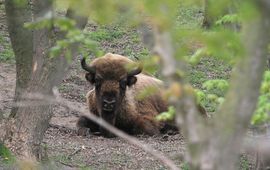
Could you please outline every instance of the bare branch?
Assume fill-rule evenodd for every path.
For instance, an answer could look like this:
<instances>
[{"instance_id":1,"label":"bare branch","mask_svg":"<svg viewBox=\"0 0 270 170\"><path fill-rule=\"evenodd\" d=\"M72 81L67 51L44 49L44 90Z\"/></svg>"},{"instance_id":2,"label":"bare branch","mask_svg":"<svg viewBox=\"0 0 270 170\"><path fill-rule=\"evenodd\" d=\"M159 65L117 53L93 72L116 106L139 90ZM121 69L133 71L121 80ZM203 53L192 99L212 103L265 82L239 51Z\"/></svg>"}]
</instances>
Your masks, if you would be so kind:
<instances>
[{"instance_id":1,"label":"bare branch","mask_svg":"<svg viewBox=\"0 0 270 170\"><path fill-rule=\"evenodd\" d=\"M199 156L202 152L202 148L199 144L204 142L205 138L206 140L204 125L203 123L205 122L199 114L197 107L196 101L192 92L193 91L191 86L187 84L183 76L177 73L177 69L182 69L180 70L185 71L185 67L183 63L179 66L182 68L176 68L177 61L175 59L173 46L171 41L170 32L160 32L156 27L154 34L155 38L155 42L154 53L157 53L160 57L162 61L163 65L162 72L165 77L165 82L170 85L174 84L178 84L181 91L181 96L171 96L169 99L170 104L174 105L176 109L176 122L181 131L186 138L189 147L189 151L185 155L185 160L190 163L193 162L194 166L198 166L200 160L200 156Z\"/></svg>"},{"instance_id":2,"label":"bare branch","mask_svg":"<svg viewBox=\"0 0 270 170\"><path fill-rule=\"evenodd\" d=\"M179 168L175 165L173 161L168 158L161 152L156 150L150 146L146 144L141 142L137 139L136 138L131 136L111 125L104 120L98 117L93 114L83 114L88 112L89 111L85 108L81 108L77 107L71 102L61 97L57 89L58 88L54 88L53 92L56 98L54 98L48 95L44 95L39 93L35 93L27 94L27 99L38 100L42 101L46 104L51 103L49 104L55 103L53 104L58 103L70 109L78 112L82 114L107 130L119 137L136 146L140 148L154 157L173 170L179 170ZM28 104L27 102L20 102L17 104L21 105L23 105L32 104L28 100ZM43 103L38 103L41 104Z\"/></svg>"},{"instance_id":3,"label":"bare branch","mask_svg":"<svg viewBox=\"0 0 270 170\"><path fill-rule=\"evenodd\" d=\"M162 72L164 76L169 78L170 77L176 73L176 62L174 58L174 52L170 36L171 35L167 32L160 33L158 29L158 28L155 27L154 32L155 41L155 45L153 50L153 54L154 53L158 54L161 58L163 67Z\"/></svg>"}]
</instances>

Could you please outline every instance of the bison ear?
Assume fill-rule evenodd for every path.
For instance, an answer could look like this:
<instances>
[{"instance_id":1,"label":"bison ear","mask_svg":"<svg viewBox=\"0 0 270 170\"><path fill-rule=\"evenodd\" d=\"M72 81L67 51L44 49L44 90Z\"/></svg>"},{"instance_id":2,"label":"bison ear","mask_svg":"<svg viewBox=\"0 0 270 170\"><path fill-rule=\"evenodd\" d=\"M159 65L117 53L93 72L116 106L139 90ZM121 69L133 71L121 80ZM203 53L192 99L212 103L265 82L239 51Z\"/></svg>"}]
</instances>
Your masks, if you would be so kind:
<instances>
[{"instance_id":1,"label":"bison ear","mask_svg":"<svg viewBox=\"0 0 270 170\"><path fill-rule=\"evenodd\" d=\"M95 82L95 75L91 73L86 73L85 76L86 80L90 82L92 84L96 83Z\"/></svg>"},{"instance_id":2,"label":"bison ear","mask_svg":"<svg viewBox=\"0 0 270 170\"><path fill-rule=\"evenodd\" d=\"M128 76L127 81L127 85L130 86L131 86L137 82L137 78L134 76Z\"/></svg>"}]
</instances>

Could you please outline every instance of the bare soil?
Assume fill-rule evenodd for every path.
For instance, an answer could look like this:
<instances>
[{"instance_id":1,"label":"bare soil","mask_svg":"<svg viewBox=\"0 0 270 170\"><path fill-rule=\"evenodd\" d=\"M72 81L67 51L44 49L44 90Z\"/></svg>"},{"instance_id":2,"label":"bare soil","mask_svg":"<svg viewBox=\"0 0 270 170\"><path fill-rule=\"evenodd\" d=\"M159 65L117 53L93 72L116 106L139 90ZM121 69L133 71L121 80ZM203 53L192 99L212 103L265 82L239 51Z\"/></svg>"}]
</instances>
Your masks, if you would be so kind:
<instances>
[{"instance_id":1,"label":"bare soil","mask_svg":"<svg viewBox=\"0 0 270 170\"><path fill-rule=\"evenodd\" d=\"M108 139L100 136L93 136L83 137L76 134L75 125L79 114L73 111L59 105L53 107L53 116L50 123L50 127L47 131L44 140L44 145L47 149L48 153L50 159L63 165L64 169L74 169L88 167L91 169L167 169L164 165L142 150L117 137ZM90 87L91 86L84 81L84 74L79 68L79 62L75 62L70 68L68 76L64 79L62 84L59 88L62 96L70 101L75 105L79 107L86 107L84 95L85 95ZM184 152L184 143L181 134L175 135L164 135L149 137L151 136L137 136L139 140L166 154L170 158L174 160L180 167L180 154ZM15 64L0 63L0 111L7 114L11 108L15 85Z\"/></svg>"}]
</instances>

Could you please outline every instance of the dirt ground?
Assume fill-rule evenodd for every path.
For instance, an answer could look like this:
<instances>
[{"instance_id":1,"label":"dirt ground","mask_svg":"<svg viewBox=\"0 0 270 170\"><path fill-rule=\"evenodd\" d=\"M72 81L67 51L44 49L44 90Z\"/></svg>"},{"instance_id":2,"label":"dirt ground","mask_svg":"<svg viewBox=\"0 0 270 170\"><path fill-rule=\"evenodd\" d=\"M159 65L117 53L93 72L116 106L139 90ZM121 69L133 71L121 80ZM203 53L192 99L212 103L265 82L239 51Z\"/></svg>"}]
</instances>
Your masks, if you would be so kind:
<instances>
[{"instance_id":1,"label":"dirt ground","mask_svg":"<svg viewBox=\"0 0 270 170\"><path fill-rule=\"evenodd\" d=\"M156 160L150 155L138 148L117 137L110 139L98 136L94 136L82 137L77 135L75 129L75 124L78 117L78 113L58 105L54 106L52 119L50 123L50 127L47 131L44 140L44 145L47 149L49 157L59 163L64 165L64 169L71 168L77 168L88 167L91 169L167 169L160 162ZM75 62L70 68L70 72L59 88L62 96L72 102L79 107L86 107L84 96L90 87L84 80L83 72L79 68L79 62ZM166 154L170 158L174 160L179 166L181 163L179 154L184 153L184 144L183 139L180 134L170 136L166 135L154 136L155 137L143 136L138 136L138 139L143 142ZM0 108L1 112L8 113L11 108L15 85L15 64L0 63Z\"/></svg>"}]
</instances>

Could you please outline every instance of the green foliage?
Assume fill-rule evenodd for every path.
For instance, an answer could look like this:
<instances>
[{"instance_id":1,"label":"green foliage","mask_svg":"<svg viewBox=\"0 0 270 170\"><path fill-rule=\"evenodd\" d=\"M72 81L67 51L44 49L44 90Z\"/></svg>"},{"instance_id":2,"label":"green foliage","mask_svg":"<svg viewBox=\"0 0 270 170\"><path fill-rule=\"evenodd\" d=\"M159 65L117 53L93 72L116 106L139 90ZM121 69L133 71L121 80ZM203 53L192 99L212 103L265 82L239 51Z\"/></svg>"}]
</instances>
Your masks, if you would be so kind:
<instances>
[{"instance_id":1,"label":"green foliage","mask_svg":"<svg viewBox=\"0 0 270 170\"><path fill-rule=\"evenodd\" d=\"M189 5L188 6L186 5L184 6L180 5L177 16L176 21L176 26L183 28L191 29L194 28L196 29L200 27L203 20L203 15L202 10L203 12L202 6L192 5L193 6Z\"/></svg>"},{"instance_id":2,"label":"green foliage","mask_svg":"<svg viewBox=\"0 0 270 170\"><path fill-rule=\"evenodd\" d=\"M25 23L25 27L29 29L42 29L46 28L48 29L57 28L61 31L66 33L65 38L57 41L55 45L50 50L50 56L53 57L58 56L65 53L65 56L70 62L72 57L71 54L72 46L77 43L79 53L84 56L88 56L89 54L93 53L98 56L100 52L97 47L97 43L94 41L88 38L88 33L86 33L76 28L75 23L73 20L63 17L55 17L53 18L49 16L38 21L30 23Z\"/></svg>"},{"instance_id":3,"label":"green foliage","mask_svg":"<svg viewBox=\"0 0 270 170\"><path fill-rule=\"evenodd\" d=\"M184 163L181 165L181 169L184 170L190 170L188 163Z\"/></svg>"},{"instance_id":4,"label":"green foliage","mask_svg":"<svg viewBox=\"0 0 270 170\"><path fill-rule=\"evenodd\" d=\"M178 57L183 59L184 56L191 56L189 60L193 63L192 61L194 57L196 58L195 63L198 63L198 59L199 59L203 56L209 56L214 57L220 60L226 61L228 63L235 63L236 59L243 56L244 50L241 40L240 33L233 32L224 28L220 28L214 31L194 30L182 29L178 30L174 33L176 39L181 39L182 42L179 44L179 48L177 52L179 54ZM195 54L191 55L192 50L196 44L200 47L197 53L195 50ZM188 59L186 57L184 59Z\"/></svg>"},{"instance_id":5,"label":"green foliage","mask_svg":"<svg viewBox=\"0 0 270 170\"><path fill-rule=\"evenodd\" d=\"M169 106L168 109L168 111L160 113L160 114L156 116L156 119L159 121L170 121L174 120L175 114L175 108L173 106Z\"/></svg>"},{"instance_id":6,"label":"green foliage","mask_svg":"<svg viewBox=\"0 0 270 170\"><path fill-rule=\"evenodd\" d=\"M223 81L229 79L231 67L228 63L223 62L215 58L212 58L208 57L208 58L204 57L198 65L193 66L189 68L189 73L188 77L191 84L198 90L195 90L195 91L197 95L197 102L204 106L208 112L215 112L220 103L222 103L224 99L224 96L228 87L228 83Z\"/></svg>"},{"instance_id":7,"label":"green foliage","mask_svg":"<svg viewBox=\"0 0 270 170\"><path fill-rule=\"evenodd\" d=\"M202 86L203 90L195 89L196 94L196 98L198 103L200 103L208 109L208 111L215 112L218 107L218 106L224 102L224 96L229 87L229 83L225 80L221 79L216 79L218 80L209 80L205 82L204 82ZM264 74L264 79L262 83L260 91L260 95L258 99L257 107L255 111L251 120L251 124L253 125L257 125L266 123L270 121L269 112L270 114L270 71L266 71Z\"/></svg>"},{"instance_id":8,"label":"green foliage","mask_svg":"<svg viewBox=\"0 0 270 170\"><path fill-rule=\"evenodd\" d=\"M0 36L0 61L5 61L14 62L15 58L15 56L10 44L8 40L6 39L8 38L6 38L1 35Z\"/></svg>"},{"instance_id":9,"label":"green foliage","mask_svg":"<svg viewBox=\"0 0 270 170\"><path fill-rule=\"evenodd\" d=\"M257 107L254 115L253 116L251 120L251 124L254 125L264 124L265 123L270 121L269 112L270 114L270 71L266 71L264 74L264 78L261 86L259 99L258 100Z\"/></svg>"},{"instance_id":10,"label":"green foliage","mask_svg":"<svg viewBox=\"0 0 270 170\"><path fill-rule=\"evenodd\" d=\"M152 86L148 87L144 89L141 91L140 90L136 96L137 101L138 100L142 100L153 94L155 94L159 89L155 86Z\"/></svg>"},{"instance_id":11,"label":"green foliage","mask_svg":"<svg viewBox=\"0 0 270 170\"><path fill-rule=\"evenodd\" d=\"M8 148L5 147L4 144L0 143L0 163L11 164L15 162L15 158L12 154L8 149Z\"/></svg>"},{"instance_id":12,"label":"green foliage","mask_svg":"<svg viewBox=\"0 0 270 170\"><path fill-rule=\"evenodd\" d=\"M159 57L157 56L150 56L148 55L149 51L145 49L144 52L145 53L140 53L140 59L142 62L144 66L144 70L148 73L153 74L151 75L156 75L158 77L157 73L159 66Z\"/></svg>"},{"instance_id":13,"label":"green foliage","mask_svg":"<svg viewBox=\"0 0 270 170\"><path fill-rule=\"evenodd\" d=\"M205 82L204 82L202 87L208 91L209 92L217 95L218 96L224 96L224 95L228 89L229 85L229 84L226 80L220 79L217 79L213 80L209 80Z\"/></svg>"},{"instance_id":14,"label":"green foliage","mask_svg":"<svg viewBox=\"0 0 270 170\"><path fill-rule=\"evenodd\" d=\"M199 63L198 65L193 65L190 67L189 68L189 73L187 77L189 78L189 82L195 87L201 89L202 89L202 84L206 81L210 79L229 79L230 74L231 70L231 65L228 64L228 63L218 60L220 59L209 57L203 57Z\"/></svg>"},{"instance_id":15,"label":"green foliage","mask_svg":"<svg viewBox=\"0 0 270 170\"><path fill-rule=\"evenodd\" d=\"M255 6L254 1L250 0L244 0L246 1L241 1L241 5L239 7L239 16L242 21L246 21L251 20L258 17L260 15L256 5Z\"/></svg>"},{"instance_id":16,"label":"green foliage","mask_svg":"<svg viewBox=\"0 0 270 170\"><path fill-rule=\"evenodd\" d=\"M28 4L28 0L13 0L14 2L17 6L18 7L24 7Z\"/></svg>"},{"instance_id":17,"label":"green foliage","mask_svg":"<svg viewBox=\"0 0 270 170\"><path fill-rule=\"evenodd\" d=\"M110 30L103 28L101 28L96 31L90 32L86 34L90 37L89 38L95 41L99 41L97 42L104 41L113 41L114 39L118 39L122 37L124 33L122 32L124 31L113 29L115 30Z\"/></svg>"},{"instance_id":18,"label":"green foliage","mask_svg":"<svg viewBox=\"0 0 270 170\"><path fill-rule=\"evenodd\" d=\"M250 169L249 162L246 156L242 155L240 158L240 170L249 170Z\"/></svg>"},{"instance_id":19,"label":"green foliage","mask_svg":"<svg viewBox=\"0 0 270 170\"><path fill-rule=\"evenodd\" d=\"M260 91L262 95L263 94L270 93L270 71L266 71L264 74L264 77Z\"/></svg>"},{"instance_id":20,"label":"green foliage","mask_svg":"<svg viewBox=\"0 0 270 170\"><path fill-rule=\"evenodd\" d=\"M219 79L215 79L217 80L209 80L205 82L204 82L202 87L204 90L195 89L196 94L196 98L198 103L202 104L204 106L211 112L215 111L218 106L224 102L224 96L228 89L229 85L227 81L225 80Z\"/></svg>"},{"instance_id":21,"label":"green foliage","mask_svg":"<svg viewBox=\"0 0 270 170\"><path fill-rule=\"evenodd\" d=\"M187 57L187 61L192 65L193 65L193 66L198 64L203 56L205 56L209 55L207 50L205 49L207 48L201 48L197 50L194 54L189 57Z\"/></svg>"},{"instance_id":22,"label":"green foliage","mask_svg":"<svg viewBox=\"0 0 270 170\"><path fill-rule=\"evenodd\" d=\"M136 29L135 31L134 28L122 24L117 21L115 22L107 25L103 25L97 26L95 30L90 32L86 33L87 38L97 42L98 49L101 51L112 52L124 55L132 59L133 60L139 60L143 62L144 64L144 68L147 72L152 73L156 72L158 70L155 57L150 57L149 54L150 53L148 49L143 46L140 38Z\"/></svg>"},{"instance_id":23,"label":"green foliage","mask_svg":"<svg viewBox=\"0 0 270 170\"><path fill-rule=\"evenodd\" d=\"M172 33L177 46L177 58L186 60L193 65L198 64L202 57L209 56L217 58L217 59L226 61L227 63L234 64L236 61L238 59L244 55L244 48L242 44L241 39L240 33L222 26L221 28L220 25L235 23L239 24L243 20L241 16L237 13L233 14L226 14L228 9L233 10L238 10L240 6L238 2L234 2L227 0L217 2L213 0L209 0L208 9L209 15L215 18L220 18L216 23L219 27L214 28L210 30L207 30L200 28L203 18L202 10L202 5L203 4L199 3L201 6L197 7L193 4L193 10L189 5L188 7L184 6L186 9L182 10L181 8L181 12L188 10L190 12L184 12L184 14L177 23L177 27L174 27ZM192 23L196 23L191 26L184 23ZM194 0L190 2L197 3L199 2L196 0ZM196 18L189 17L189 13ZM241 9L245 10L243 6ZM183 0L183 1L185 5L185 1ZM183 4L181 7L183 8Z\"/></svg>"},{"instance_id":24,"label":"green foliage","mask_svg":"<svg viewBox=\"0 0 270 170\"><path fill-rule=\"evenodd\" d=\"M208 0L208 11L210 16L222 16L226 10L230 7L234 6L235 2L234 2L230 0L214 1L216 0Z\"/></svg>"},{"instance_id":25,"label":"green foliage","mask_svg":"<svg viewBox=\"0 0 270 170\"><path fill-rule=\"evenodd\" d=\"M225 15L214 23L217 25L221 25L229 23L240 23L240 19L238 14L227 14Z\"/></svg>"}]
</instances>

